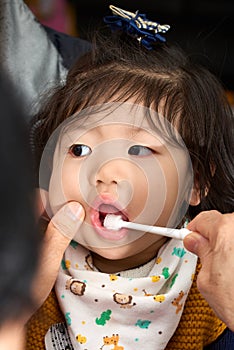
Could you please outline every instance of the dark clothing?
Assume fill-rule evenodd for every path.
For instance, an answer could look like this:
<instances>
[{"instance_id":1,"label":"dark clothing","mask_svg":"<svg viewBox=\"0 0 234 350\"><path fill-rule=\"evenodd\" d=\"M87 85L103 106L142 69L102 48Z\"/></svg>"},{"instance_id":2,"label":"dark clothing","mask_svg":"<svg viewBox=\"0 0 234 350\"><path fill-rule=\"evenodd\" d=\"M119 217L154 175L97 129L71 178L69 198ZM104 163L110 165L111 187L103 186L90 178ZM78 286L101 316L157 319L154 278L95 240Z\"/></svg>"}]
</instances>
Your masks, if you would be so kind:
<instances>
[{"instance_id":1,"label":"dark clothing","mask_svg":"<svg viewBox=\"0 0 234 350\"><path fill-rule=\"evenodd\" d=\"M44 26L45 29L51 41L52 41L60 55L61 55L63 60L63 64L65 68L69 69L77 59L85 53L90 50L91 46L89 42L78 37L74 37L61 32L56 31L48 27Z\"/></svg>"},{"instance_id":2,"label":"dark clothing","mask_svg":"<svg viewBox=\"0 0 234 350\"><path fill-rule=\"evenodd\" d=\"M217 340L204 348L204 350L230 350L234 349L234 332L233 332L227 328L218 338Z\"/></svg>"}]
</instances>

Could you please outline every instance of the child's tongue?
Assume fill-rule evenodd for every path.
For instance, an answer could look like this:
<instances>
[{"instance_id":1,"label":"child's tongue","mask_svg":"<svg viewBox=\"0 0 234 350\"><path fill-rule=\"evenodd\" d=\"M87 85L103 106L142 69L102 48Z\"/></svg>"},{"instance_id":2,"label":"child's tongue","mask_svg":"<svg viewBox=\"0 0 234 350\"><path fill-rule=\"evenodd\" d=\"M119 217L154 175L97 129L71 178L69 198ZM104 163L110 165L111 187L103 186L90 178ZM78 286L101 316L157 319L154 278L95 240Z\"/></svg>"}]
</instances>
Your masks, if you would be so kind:
<instances>
[{"instance_id":1,"label":"child's tongue","mask_svg":"<svg viewBox=\"0 0 234 350\"><path fill-rule=\"evenodd\" d=\"M126 219L126 218L121 211L114 206L109 204L101 204L99 208L99 218L102 225L103 227L103 223L106 216L107 215L109 214L120 215L124 218Z\"/></svg>"}]
</instances>

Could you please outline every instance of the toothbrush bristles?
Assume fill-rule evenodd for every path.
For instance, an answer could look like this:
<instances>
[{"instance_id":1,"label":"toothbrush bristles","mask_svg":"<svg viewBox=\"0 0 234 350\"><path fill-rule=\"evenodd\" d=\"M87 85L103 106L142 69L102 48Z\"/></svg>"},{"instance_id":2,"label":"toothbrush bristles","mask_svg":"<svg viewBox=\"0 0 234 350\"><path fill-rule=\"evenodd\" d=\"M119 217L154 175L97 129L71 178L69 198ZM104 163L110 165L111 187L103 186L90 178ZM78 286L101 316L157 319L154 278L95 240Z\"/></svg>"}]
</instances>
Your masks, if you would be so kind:
<instances>
[{"instance_id":1,"label":"toothbrush bristles","mask_svg":"<svg viewBox=\"0 0 234 350\"><path fill-rule=\"evenodd\" d=\"M116 231L122 228L122 217L120 215L108 214L105 218L103 224L104 227L110 230L114 230Z\"/></svg>"}]
</instances>

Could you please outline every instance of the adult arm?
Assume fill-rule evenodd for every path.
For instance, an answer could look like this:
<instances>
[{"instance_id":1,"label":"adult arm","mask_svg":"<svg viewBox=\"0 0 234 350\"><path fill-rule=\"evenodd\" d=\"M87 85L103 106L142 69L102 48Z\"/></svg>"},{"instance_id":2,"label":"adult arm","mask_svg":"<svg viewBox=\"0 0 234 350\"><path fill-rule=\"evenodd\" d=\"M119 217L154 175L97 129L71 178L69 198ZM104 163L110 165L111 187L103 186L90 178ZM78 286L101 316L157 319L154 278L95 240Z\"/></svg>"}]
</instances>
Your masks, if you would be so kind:
<instances>
[{"instance_id":1,"label":"adult arm","mask_svg":"<svg viewBox=\"0 0 234 350\"><path fill-rule=\"evenodd\" d=\"M0 62L1 66L16 87L16 91L21 101L23 109L28 116L34 115L39 107L39 101L42 93L55 84L66 78L67 70L63 65L62 58L48 37L43 27L37 20L23 0L2 0L0 3Z\"/></svg>"},{"instance_id":2,"label":"adult arm","mask_svg":"<svg viewBox=\"0 0 234 350\"><path fill-rule=\"evenodd\" d=\"M197 285L199 290L206 299L217 315L221 319L225 322L230 329L234 331L234 280L233 276L234 270L234 213L230 214L222 214L216 211L201 212L196 218L189 223L188 229L192 231L184 240L184 244L187 249L199 256L202 266L197 281Z\"/></svg>"},{"instance_id":3,"label":"adult arm","mask_svg":"<svg viewBox=\"0 0 234 350\"><path fill-rule=\"evenodd\" d=\"M23 110L30 121L30 118L36 114L40 107L44 96L50 88L63 82L66 78L67 72L70 67L79 56L90 50L90 43L85 40L62 33L41 25L37 19L28 7L23 0L0 0L0 66L16 87L16 92L21 102Z\"/></svg>"}]
</instances>

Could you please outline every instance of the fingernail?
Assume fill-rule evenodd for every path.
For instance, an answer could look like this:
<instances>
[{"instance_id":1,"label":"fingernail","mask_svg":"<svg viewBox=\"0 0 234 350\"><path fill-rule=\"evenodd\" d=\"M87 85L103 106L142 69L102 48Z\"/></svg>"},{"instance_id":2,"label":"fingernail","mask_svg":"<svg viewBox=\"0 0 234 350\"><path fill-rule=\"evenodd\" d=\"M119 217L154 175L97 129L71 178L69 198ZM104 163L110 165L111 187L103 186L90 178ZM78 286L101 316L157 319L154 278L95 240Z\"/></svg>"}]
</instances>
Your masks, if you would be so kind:
<instances>
[{"instance_id":1,"label":"fingernail","mask_svg":"<svg viewBox=\"0 0 234 350\"><path fill-rule=\"evenodd\" d=\"M194 234L192 233L190 234L188 234L184 239L184 244L186 248L186 249L195 254L197 254L198 244L197 240L196 239L195 237L194 239Z\"/></svg>"},{"instance_id":2,"label":"fingernail","mask_svg":"<svg viewBox=\"0 0 234 350\"><path fill-rule=\"evenodd\" d=\"M82 206L77 202L69 202L64 208L64 213L70 218L74 221L81 220L83 219L84 215L84 210Z\"/></svg>"}]
</instances>

